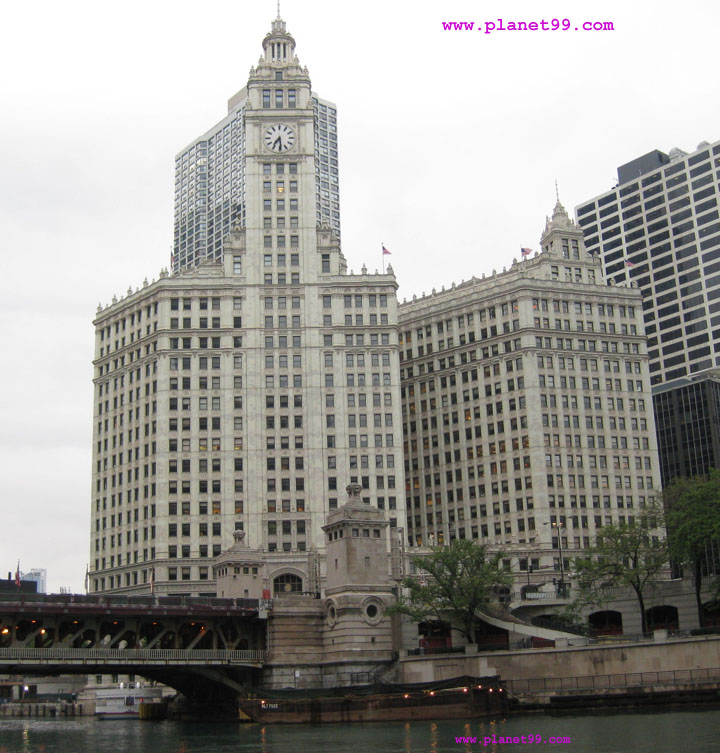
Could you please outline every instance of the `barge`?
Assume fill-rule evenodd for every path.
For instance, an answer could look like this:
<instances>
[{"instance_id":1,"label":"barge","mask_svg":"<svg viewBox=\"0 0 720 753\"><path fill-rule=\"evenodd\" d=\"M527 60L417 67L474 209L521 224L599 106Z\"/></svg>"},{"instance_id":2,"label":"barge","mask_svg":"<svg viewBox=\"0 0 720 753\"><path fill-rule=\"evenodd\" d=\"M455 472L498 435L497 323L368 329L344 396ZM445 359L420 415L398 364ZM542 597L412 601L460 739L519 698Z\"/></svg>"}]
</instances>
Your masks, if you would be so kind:
<instances>
[{"instance_id":1,"label":"barge","mask_svg":"<svg viewBox=\"0 0 720 753\"><path fill-rule=\"evenodd\" d=\"M254 697L240 698L239 705L241 718L262 723L331 723L460 719L464 720L501 715L508 711L507 693L500 683L498 676L478 678L464 676L441 682L406 685L383 685L311 690L257 690Z\"/></svg>"}]
</instances>

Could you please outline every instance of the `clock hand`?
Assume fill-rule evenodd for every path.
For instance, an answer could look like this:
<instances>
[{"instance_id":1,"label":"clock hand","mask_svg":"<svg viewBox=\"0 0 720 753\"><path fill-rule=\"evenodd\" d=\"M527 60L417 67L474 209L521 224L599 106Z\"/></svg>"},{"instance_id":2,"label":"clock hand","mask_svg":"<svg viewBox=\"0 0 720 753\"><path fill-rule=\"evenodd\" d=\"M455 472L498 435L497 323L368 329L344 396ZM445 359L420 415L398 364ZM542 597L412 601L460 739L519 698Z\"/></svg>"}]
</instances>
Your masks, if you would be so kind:
<instances>
[{"instance_id":1,"label":"clock hand","mask_svg":"<svg viewBox=\"0 0 720 753\"><path fill-rule=\"evenodd\" d=\"M280 135L276 138L276 139L273 144L273 148L275 148L277 146L282 146L282 139Z\"/></svg>"}]
</instances>

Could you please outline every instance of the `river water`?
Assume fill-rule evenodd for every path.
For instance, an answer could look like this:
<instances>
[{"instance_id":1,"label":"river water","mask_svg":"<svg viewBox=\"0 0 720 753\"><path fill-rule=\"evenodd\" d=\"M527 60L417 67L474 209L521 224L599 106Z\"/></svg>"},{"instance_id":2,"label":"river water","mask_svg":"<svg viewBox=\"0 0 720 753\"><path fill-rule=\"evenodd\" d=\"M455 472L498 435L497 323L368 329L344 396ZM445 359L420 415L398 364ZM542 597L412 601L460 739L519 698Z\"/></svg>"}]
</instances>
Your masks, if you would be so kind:
<instances>
[{"instance_id":1,"label":"river water","mask_svg":"<svg viewBox=\"0 0 720 753\"><path fill-rule=\"evenodd\" d=\"M168 722L113 721L99 722L92 718L70 719L0 719L0 753L319 753L433 753L483 751L498 753L538 750L538 743L546 750L564 750L570 753L716 753L720 750L720 709L600 714L536 714L463 724L457 721L306 726L302 725L216 724ZM534 742L499 742L504 739L524 736ZM478 737L475 743L455 742L458 737ZM566 742L550 744L550 738L561 738Z\"/></svg>"}]
</instances>

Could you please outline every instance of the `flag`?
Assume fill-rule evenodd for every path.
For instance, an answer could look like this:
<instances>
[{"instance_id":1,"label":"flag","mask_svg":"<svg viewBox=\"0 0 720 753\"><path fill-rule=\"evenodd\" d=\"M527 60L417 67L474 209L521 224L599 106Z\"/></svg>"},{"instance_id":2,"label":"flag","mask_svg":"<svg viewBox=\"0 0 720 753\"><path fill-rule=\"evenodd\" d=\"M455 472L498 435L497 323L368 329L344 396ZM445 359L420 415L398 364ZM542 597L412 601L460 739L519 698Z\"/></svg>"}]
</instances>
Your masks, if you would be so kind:
<instances>
[{"instance_id":1,"label":"flag","mask_svg":"<svg viewBox=\"0 0 720 753\"><path fill-rule=\"evenodd\" d=\"M391 255L391 253L383 244L382 247L382 254L385 255Z\"/></svg>"},{"instance_id":2,"label":"flag","mask_svg":"<svg viewBox=\"0 0 720 753\"><path fill-rule=\"evenodd\" d=\"M625 265L627 268L631 268L635 266L636 265L632 262L628 260L625 261Z\"/></svg>"},{"instance_id":3,"label":"flag","mask_svg":"<svg viewBox=\"0 0 720 753\"><path fill-rule=\"evenodd\" d=\"M18 589L22 588L21 587L20 567L20 563L18 559L17 570L16 568L15 579L15 584Z\"/></svg>"},{"instance_id":4,"label":"flag","mask_svg":"<svg viewBox=\"0 0 720 753\"><path fill-rule=\"evenodd\" d=\"M532 254L532 249L528 248L521 247L521 253L522 257L526 257Z\"/></svg>"}]
</instances>

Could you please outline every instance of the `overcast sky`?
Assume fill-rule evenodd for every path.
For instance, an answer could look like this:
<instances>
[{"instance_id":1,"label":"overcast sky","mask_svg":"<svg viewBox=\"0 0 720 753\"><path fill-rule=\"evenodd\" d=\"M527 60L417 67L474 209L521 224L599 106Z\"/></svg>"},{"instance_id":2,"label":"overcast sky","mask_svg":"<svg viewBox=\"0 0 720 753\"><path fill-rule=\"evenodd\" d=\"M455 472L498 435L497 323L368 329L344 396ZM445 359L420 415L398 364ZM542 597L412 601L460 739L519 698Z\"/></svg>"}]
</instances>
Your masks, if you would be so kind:
<instances>
[{"instance_id":1,"label":"overcast sky","mask_svg":"<svg viewBox=\"0 0 720 753\"><path fill-rule=\"evenodd\" d=\"M400 284L400 299L511 265L521 246L534 247L555 201L554 180L568 209L614 186L617 166L656 148L694 150L700 141L720 139L717 46L720 6L711 2L526 2L282 0L282 12L318 95L338 104L343 249L351 269L381 266L380 245L384 241ZM141 1L39 0L4 4L0 42L0 223L2 274L0 278L0 445L0 572L47 567L50 590L82 590L88 556L91 464L93 319L97 304L155 277L169 261L173 220L174 155L225 115L227 99L244 85L276 11L273 0ZM570 31L443 31L442 21L495 21L571 20ZM611 21L615 31L574 31L584 21Z\"/></svg>"}]
</instances>

